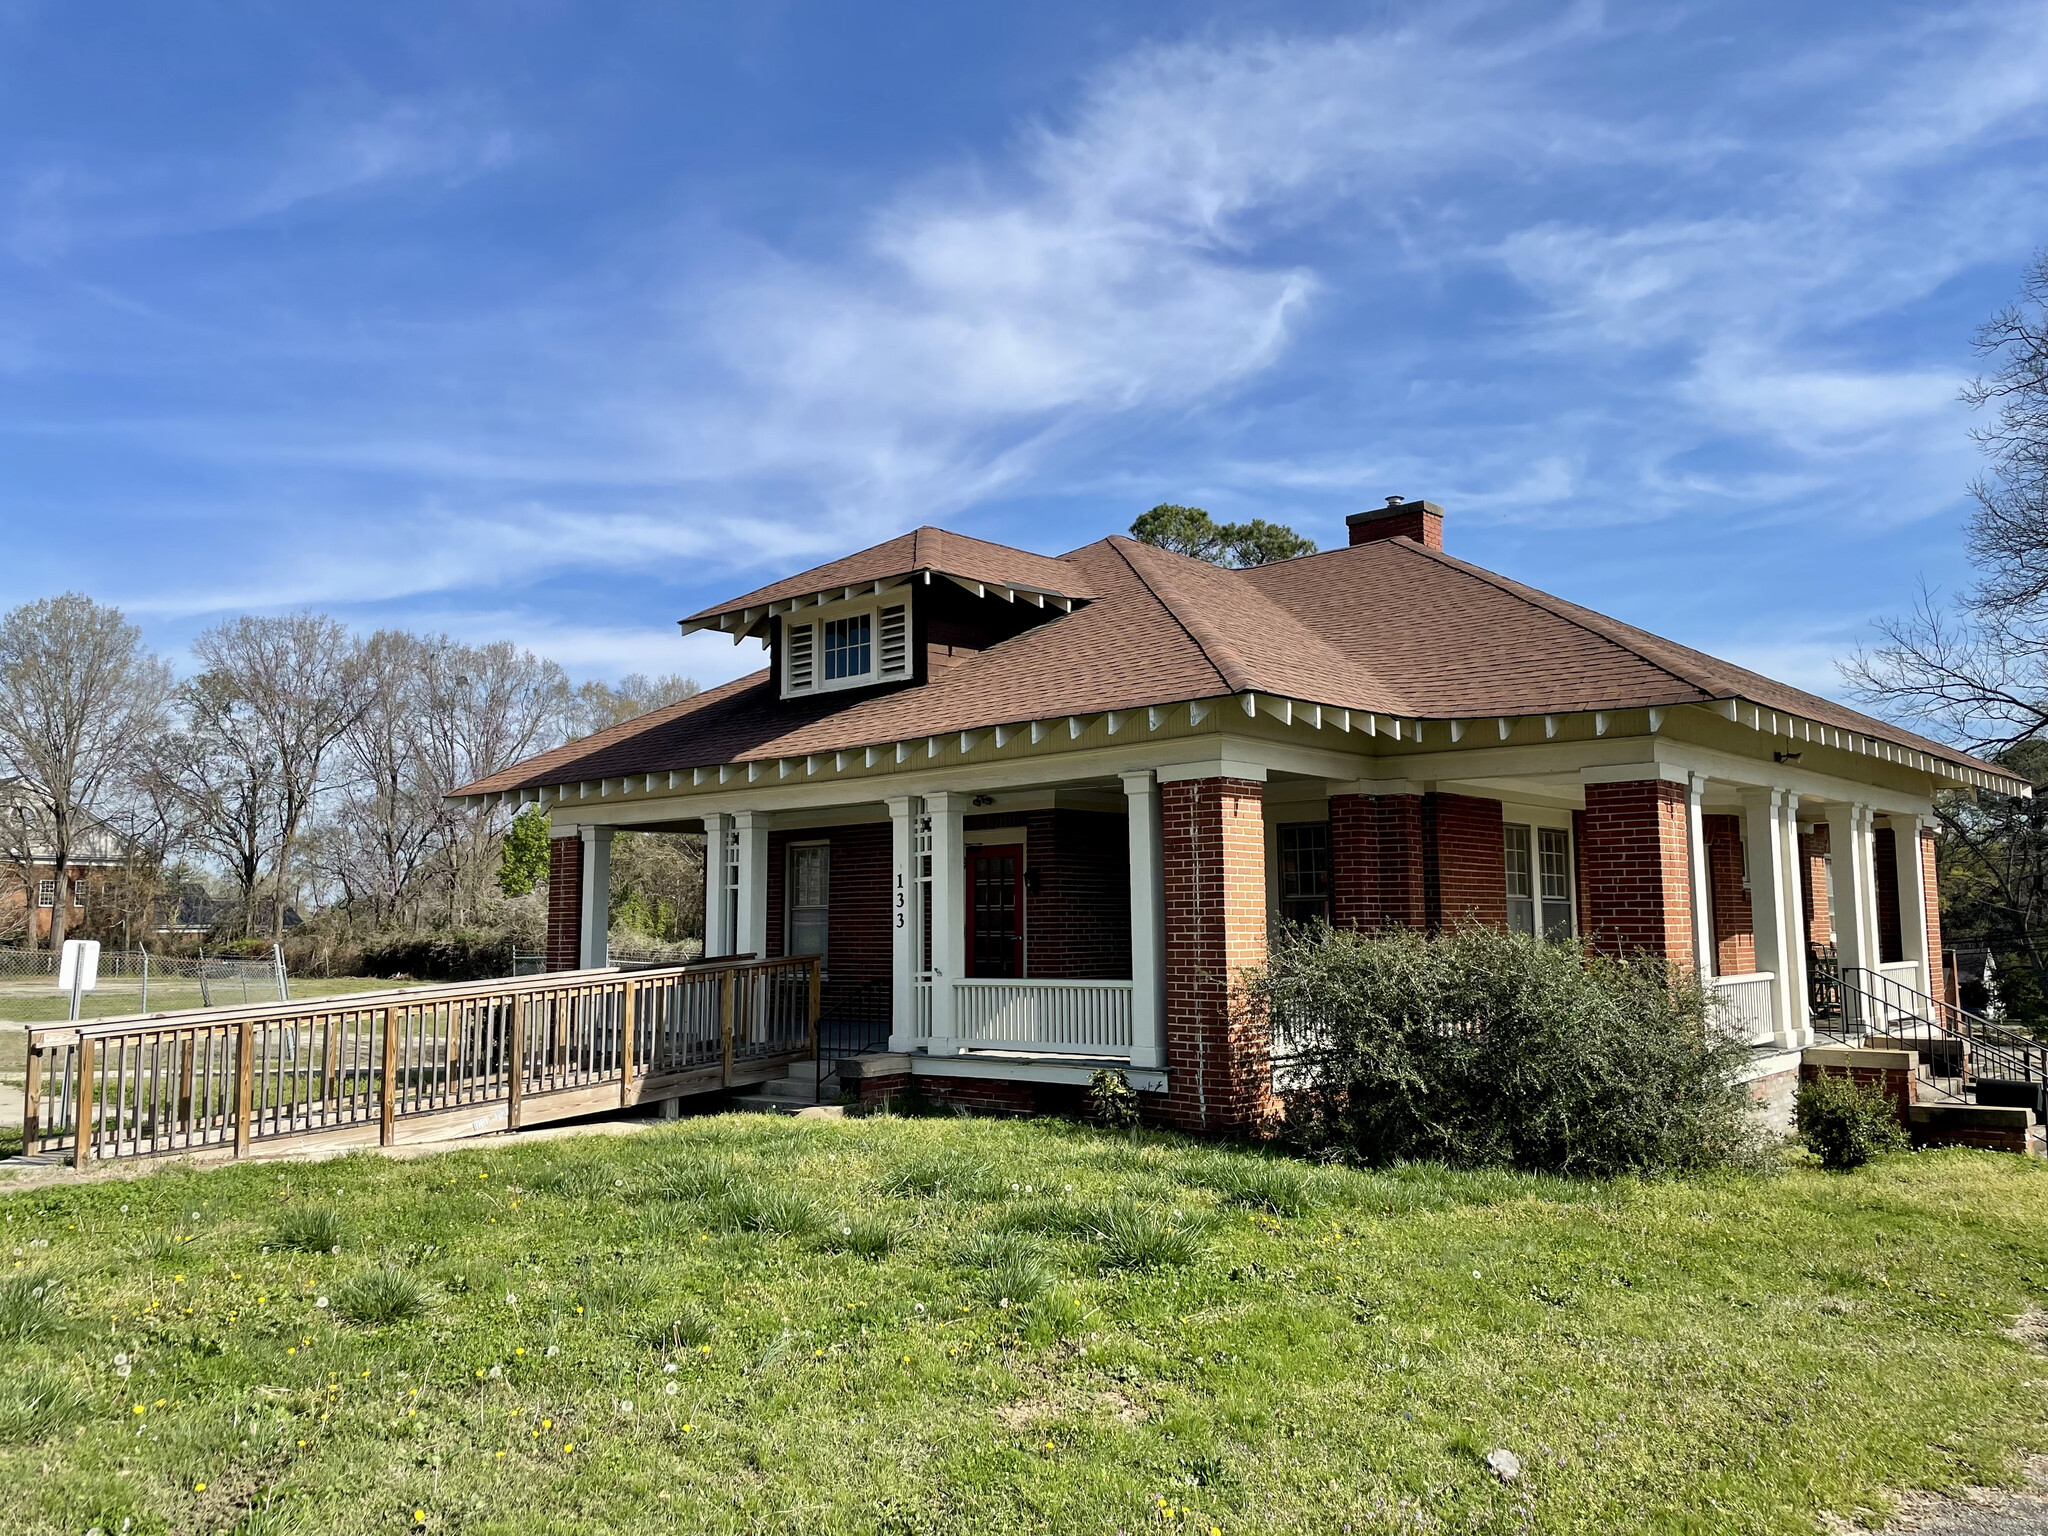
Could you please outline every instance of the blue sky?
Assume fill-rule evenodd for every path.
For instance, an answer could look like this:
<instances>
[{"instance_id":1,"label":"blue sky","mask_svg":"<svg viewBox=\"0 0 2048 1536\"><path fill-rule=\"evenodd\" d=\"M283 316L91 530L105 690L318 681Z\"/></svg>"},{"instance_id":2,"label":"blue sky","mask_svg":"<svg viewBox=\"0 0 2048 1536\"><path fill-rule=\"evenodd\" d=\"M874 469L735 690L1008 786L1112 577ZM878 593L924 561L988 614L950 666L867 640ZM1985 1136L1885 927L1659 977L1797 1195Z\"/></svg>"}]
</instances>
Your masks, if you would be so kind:
<instances>
[{"instance_id":1,"label":"blue sky","mask_svg":"<svg viewBox=\"0 0 2048 1536\"><path fill-rule=\"evenodd\" d=\"M755 653L672 625L701 604L927 521L1053 553L1103 536L1162 499L1289 522L1328 546L1346 514L1398 492L1443 503L1454 553L1824 692L1872 617L1964 579L1959 528L1976 459L1957 394L1973 325L2012 296L2027 255L2048 239L2048 10L2039 5L1090 5L972 6L464 4L0 4L0 605L75 587L124 606L167 653L227 612L317 606L365 628L390 623L527 642L584 675L680 669L712 682L753 666Z\"/></svg>"}]
</instances>

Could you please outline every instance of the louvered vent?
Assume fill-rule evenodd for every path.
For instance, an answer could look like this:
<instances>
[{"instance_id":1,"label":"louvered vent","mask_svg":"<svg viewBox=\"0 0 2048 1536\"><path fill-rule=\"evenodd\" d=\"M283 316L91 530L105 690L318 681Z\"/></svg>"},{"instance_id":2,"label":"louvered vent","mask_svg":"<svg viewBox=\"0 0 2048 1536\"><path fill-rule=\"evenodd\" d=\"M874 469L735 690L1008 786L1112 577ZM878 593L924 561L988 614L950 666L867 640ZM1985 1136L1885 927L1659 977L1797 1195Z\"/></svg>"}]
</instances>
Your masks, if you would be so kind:
<instances>
[{"instance_id":1,"label":"louvered vent","mask_svg":"<svg viewBox=\"0 0 2048 1536\"><path fill-rule=\"evenodd\" d=\"M910 670L909 630L907 606L902 604L882 607L879 616L879 676L885 678L909 676Z\"/></svg>"},{"instance_id":2,"label":"louvered vent","mask_svg":"<svg viewBox=\"0 0 2048 1536\"><path fill-rule=\"evenodd\" d=\"M784 644L784 696L813 691L816 679L816 625L814 621L798 624L785 623L783 632Z\"/></svg>"}]
</instances>

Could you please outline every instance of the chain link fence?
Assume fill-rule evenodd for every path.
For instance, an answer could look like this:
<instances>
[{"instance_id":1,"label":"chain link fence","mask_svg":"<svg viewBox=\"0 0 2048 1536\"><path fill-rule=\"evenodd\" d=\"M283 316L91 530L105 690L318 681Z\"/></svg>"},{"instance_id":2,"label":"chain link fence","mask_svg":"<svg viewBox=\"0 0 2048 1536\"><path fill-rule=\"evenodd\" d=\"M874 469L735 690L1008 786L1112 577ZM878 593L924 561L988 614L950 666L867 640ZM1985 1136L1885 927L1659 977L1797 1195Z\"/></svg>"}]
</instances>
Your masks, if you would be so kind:
<instances>
[{"instance_id":1,"label":"chain link fence","mask_svg":"<svg viewBox=\"0 0 2048 1536\"><path fill-rule=\"evenodd\" d=\"M246 1003L287 1001L289 983L280 957L257 960L158 956L144 951L101 950L96 989L81 996L81 1017L91 1019ZM57 989L60 955L53 951L0 948L0 1021L28 1023L59 1022L69 1018L69 995Z\"/></svg>"}]
</instances>

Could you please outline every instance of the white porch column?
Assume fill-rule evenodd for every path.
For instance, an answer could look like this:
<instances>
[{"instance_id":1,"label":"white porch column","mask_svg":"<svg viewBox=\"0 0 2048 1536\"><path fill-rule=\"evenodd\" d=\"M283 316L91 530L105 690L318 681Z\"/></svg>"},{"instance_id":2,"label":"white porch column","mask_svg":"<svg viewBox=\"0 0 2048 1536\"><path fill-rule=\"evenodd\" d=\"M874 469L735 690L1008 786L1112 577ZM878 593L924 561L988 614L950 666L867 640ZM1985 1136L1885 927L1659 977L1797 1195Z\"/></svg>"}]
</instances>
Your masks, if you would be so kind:
<instances>
[{"instance_id":1,"label":"white porch column","mask_svg":"<svg viewBox=\"0 0 2048 1536\"><path fill-rule=\"evenodd\" d=\"M1783 827L1785 820L1785 791L1751 787L1742 791L1753 939L1757 969L1773 973L1772 1024L1773 1042L1786 1048L1800 1044L1804 1022L1803 974L1797 975L1787 959L1785 912L1788 874Z\"/></svg>"},{"instance_id":2,"label":"white porch column","mask_svg":"<svg viewBox=\"0 0 2048 1536\"><path fill-rule=\"evenodd\" d=\"M1929 977L1924 876L1920 844L1921 818L1894 813L1888 818L1894 834L1896 870L1902 946L1901 959L1918 967L1917 989L1927 996L1934 997L1933 978Z\"/></svg>"},{"instance_id":3,"label":"white porch column","mask_svg":"<svg viewBox=\"0 0 2048 1536\"><path fill-rule=\"evenodd\" d=\"M1696 972L1702 979L1714 976L1717 970L1717 957L1713 940L1713 917L1708 855L1703 826L1703 800L1706 782L1705 776L1695 773L1688 778L1687 825L1691 906Z\"/></svg>"},{"instance_id":4,"label":"white porch column","mask_svg":"<svg viewBox=\"0 0 2048 1536\"><path fill-rule=\"evenodd\" d=\"M709 814L704 817L705 833L705 928L703 953L705 957L727 956L736 952L734 912L730 879L730 838L734 818L725 814Z\"/></svg>"},{"instance_id":5,"label":"white porch column","mask_svg":"<svg viewBox=\"0 0 2048 1536\"><path fill-rule=\"evenodd\" d=\"M763 812L740 811L733 818L738 844L737 920L734 952L765 959L767 950L767 892L768 816Z\"/></svg>"},{"instance_id":6,"label":"white porch column","mask_svg":"<svg viewBox=\"0 0 2048 1536\"><path fill-rule=\"evenodd\" d=\"M1791 1044L1802 1047L1814 1043L1809 1012L1807 955L1807 929L1804 910L1798 816L1799 795L1782 790L1781 833L1783 844L1781 919L1785 933L1783 942L1784 972L1789 978L1786 1004L1790 1020Z\"/></svg>"},{"instance_id":7,"label":"white porch column","mask_svg":"<svg viewBox=\"0 0 2048 1536\"><path fill-rule=\"evenodd\" d=\"M929 819L931 842L931 1055L958 1054L954 984L966 976L966 939L964 815L968 797L957 792L940 792L924 796L924 809Z\"/></svg>"},{"instance_id":8,"label":"white porch column","mask_svg":"<svg viewBox=\"0 0 2048 1536\"><path fill-rule=\"evenodd\" d=\"M1132 1040L1130 1066L1137 1070L1158 1070L1164 1066L1164 1027L1165 1003L1163 865L1159 802L1155 777L1151 769L1121 774L1127 801L1130 889L1130 931L1132 974Z\"/></svg>"},{"instance_id":9,"label":"white porch column","mask_svg":"<svg viewBox=\"0 0 2048 1536\"><path fill-rule=\"evenodd\" d=\"M580 829L582 848L582 901L580 929L579 964L584 970L608 965L608 920L610 885L610 858L614 829L608 826L585 826Z\"/></svg>"},{"instance_id":10,"label":"white porch column","mask_svg":"<svg viewBox=\"0 0 2048 1536\"><path fill-rule=\"evenodd\" d=\"M892 927L892 1018L889 1050L902 1053L915 1049L919 1043L916 1033L917 991L923 936L921 907L917 899L916 826L922 803L915 797L889 797L886 802L891 819L892 849L891 923Z\"/></svg>"},{"instance_id":11,"label":"white porch column","mask_svg":"<svg viewBox=\"0 0 2048 1536\"><path fill-rule=\"evenodd\" d=\"M1874 886L1867 806L1836 802L1827 806L1830 855L1834 878L1834 904L1832 916L1840 965L1874 970L1879 954L1874 923Z\"/></svg>"}]
</instances>

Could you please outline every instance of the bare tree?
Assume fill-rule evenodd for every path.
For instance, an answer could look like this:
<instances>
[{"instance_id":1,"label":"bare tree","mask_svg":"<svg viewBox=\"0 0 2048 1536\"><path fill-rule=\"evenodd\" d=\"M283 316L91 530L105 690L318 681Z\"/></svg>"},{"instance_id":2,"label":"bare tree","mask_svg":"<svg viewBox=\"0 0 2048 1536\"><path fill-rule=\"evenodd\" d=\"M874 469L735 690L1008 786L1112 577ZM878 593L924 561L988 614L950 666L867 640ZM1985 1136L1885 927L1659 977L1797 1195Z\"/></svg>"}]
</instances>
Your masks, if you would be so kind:
<instances>
[{"instance_id":1,"label":"bare tree","mask_svg":"<svg viewBox=\"0 0 2048 1536\"><path fill-rule=\"evenodd\" d=\"M2048 539L2048 250L2041 251L2024 274L2020 298L1977 331L1974 344L1992 370L1965 385L1961 398L1992 417L1972 434L1986 455L1990 471L1970 487L1976 505L1967 532L1978 583L1948 612L1923 590L1912 614L1879 622L1880 642L1842 665L1845 677L1862 697L1892 713L1916 719L1938 736L2000 761L2041 788L2048 780ZM1975 796L1949 795L1937 801L1946 921L2022 963L2031 980L2025 1011L2048 1018L2048 820L2040 800L1985 792Z\"/></svg>"},{"instance_id":2,"label":"bare tree","mask_svg":"<svg viewBox=\"0 0 2048 1536\"><path fill-rule=\"evenodd\" d=\"M152 753L151 783L180 810L180 839L225 867L242 901L242 932L252 934L256 925L259 885L277 850L281 811L280 781L268 733L226 675L209 671L189 681L177 693L186 729L163 736Z\"/></svg>"},{"instance_id":3,"label":"bare tree","mask_svg":"<svg viewBox=\"0 0 2048 1536\"><path fill-rule=\"evenodd\" d=\"M437 806L446 789L482 778L563 740L572 703L567 679L558 665L504 641L476 647L453 644L445 635L423 645L420 710L416 714L415 748L425 791ZM498 866L498 841L507 818L501 810L444 810L442 850L453 918L459 922L474 914Z\"/></svg>"},{"instance_id":4,"label":"bare tree","mask_svg":"<svg viewBox=\"0 0 2048 1536\"><path fill-rule=\"evenodd\" d=\"M325 785L323 774L336 743L357 720L364 705L358 649L345 628L334 619L309 612L277 617L245 616L202 632L192 647L211 681L253 721L256 737L272 756L276 778L276 841L272 861L275 899L270 916L273 939L281 938L296 843Z\"/></svg>"},{"instance_id":5,"label":"bare tree","mask_svg":"<svg viewBox=\"0 0 2048 1536\"><path fill-rule=\"evenodd\" d=\"M1977 505L1967 532L1978 583L1949 614L1924 591L1911 615L1879 622L1880 642L1844 665L1845 675L1863 696L1923 722L1947 740L1989 754L2048 734L2048 249L2038 254L2023 277L2021 298L1977 331L1974 346L1994 369L1964 386L1962 399L1995 415L1971 434L1985 451L1991 471L1970 486Z\"/></svg>"},{"instance_id":6,"label":"bare tree","mask_svg":"<svg viewBox=\"0 0 2048 1536\"><path fill-rule=\"evenodd\" d=\"M168 666L143 647L140 631L116 610L73 592L20 606L0 620L0 750L44 822L56 886L50 938L53 949L63 943L71 902L70 856L74 840L99 804L131 775L139 755L160 730L172 676Z\"/></svg>"},{"instance_id":7,"label":"bare tree","mask_svg":"<svg viewBox=\"0 0 2048 1536\"><path fill-rule=\"evenodd\" d=\"M327 844L327 867L340 883L352 907L361 905L376 924L395 921L404 905L415 906L416 882L435 851L443 815L437 795L423 795L415 743L424 645L415 635L400 631L378 631L362 647L363 708L341 741L345 796Z\"/></svg>"},{"instance_id":8,"label":"bare tree","mask_svg":"<svg viewBox=\"0 0 2048 1536\"><path fill-rule=\"evenodd\" d=\"M636 718L693 696L702 690L694 679L678 674L665 674L651 679L643 674L635 673L624 675L615 686L596 680L584 683L575 692L571 728L576 736L586 735Z\"/></svg>"}]
</instances>

